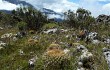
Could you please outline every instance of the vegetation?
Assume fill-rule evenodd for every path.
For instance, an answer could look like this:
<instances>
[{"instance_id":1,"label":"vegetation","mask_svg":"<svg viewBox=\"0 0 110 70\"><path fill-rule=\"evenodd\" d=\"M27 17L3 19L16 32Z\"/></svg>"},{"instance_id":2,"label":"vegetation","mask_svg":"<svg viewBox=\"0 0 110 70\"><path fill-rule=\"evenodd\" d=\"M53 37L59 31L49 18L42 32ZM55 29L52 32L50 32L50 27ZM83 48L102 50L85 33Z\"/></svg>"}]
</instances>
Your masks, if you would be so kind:
<instances>
[{"instance_id":1,"label":"vegetation","mask_svg":"<svg viewBox=\"0 0 110 70\"><path fill-rule=\"evenodd\" d=\"M39 11L31 7L19 7L21 8L17 8L17 9L12 11L13 16L18 18L22 20L20 21L23 21L27 23L27 25L28 29L32 29L37 30L42 27L45 22L46 24L47 19L48 18Z\"/></svg>"},{"instance_id":2,"label":"vegetation","mask_svg":"<svg viewBox=\"0 0 110 70\"><path fill-rule=\"evenodd\" d=\"M91 12L87 10L80 8L78 8L75 14L74 12L73 12L69 10L63 14L65 14L65 16L66 20L65 18L66 25L67 24L72 27L79 28L79 27L83 27L87 28L90 27L91 24L95 23L95 18L91 16Z\"/></svg>"},{"instance_id":3,"label":"vegetation","mask_svg":"<svg viewBox=\"0 0 110 70\"><path fill-rule=\"evenodd\" d=\"M108 36L110 36L110 25L108 24L101 23L97 25L96 21L95 23L95 18L91 16L91 12L87 10L81 8L77 9L77 12L75 13L71 11L70 10L64 13L65 15L65 20L59 23L55 22L51 23L47 23L50 21L47 21L47 17L44 15L39 11L31 7L21 7L14 10L13 9L12 14L8 14L1 12L0 13L0 27L2 27L5 29L1 30L0 31L0 37L6 33L11 33L15 34L19 32L20 31L27 31L27 35L21 38L18 38L18 40L14 42L12 38L6 38L6 41L7 45L2 49L0 49L0 70L77 70L78 65L77 60L78 62L78 57L82 54L79 52L77 52L75 48L76 48L73 44L74 43L77 41L74 35L70 38L65 36L69 35L73 35L74 32L77 36L81 28L85 28L89 30L90 31L95 31L102 37L103 35ZM77 42L84 45L85 45L88 50L94 55L94 64L97 69L98 70L108 70L108 66L106 61L103 55L102 48L106 47L110 47L105 44L100 43L102 44L95 45L91 43L87 44L84 40L82 41ZM68 31L63 33L59 33L47 34L41 32L44 32L40 30L50 29L52 28L62 28L70 30ZM38 58L35 63L34 67L31 68L29 65L29 60L35 56L37 55ZM67 48L68 44L70 44L72 43L72 46L68 48L72 52L71 55L65 54L64 53L62 49ZM61 45L60 46L60 49L55 49L50 48L50 45L54 42L56 42ZM36 36L37 38L36 40L32 40L33 36ZM22 54L20 51L20 50L24 52ZM28 33L30 32L36 32L34 33ZM53 46L59 46L57 45L53 44L55 45ZM0 42L2 39L0 38ZM61 42L64 44L60 44Z\"/></svg>"},{"instance_id":4,"label":"vegetation","mask_svg":"<svg viewBox=\"0 0 110 70\"><path fill-rule=\"evenodd\" d=\"M21 22L18 23L18 27L20 31L25 30L26 30L27 26L27 23L21 21Z\"/></svg>"}]
</instances>

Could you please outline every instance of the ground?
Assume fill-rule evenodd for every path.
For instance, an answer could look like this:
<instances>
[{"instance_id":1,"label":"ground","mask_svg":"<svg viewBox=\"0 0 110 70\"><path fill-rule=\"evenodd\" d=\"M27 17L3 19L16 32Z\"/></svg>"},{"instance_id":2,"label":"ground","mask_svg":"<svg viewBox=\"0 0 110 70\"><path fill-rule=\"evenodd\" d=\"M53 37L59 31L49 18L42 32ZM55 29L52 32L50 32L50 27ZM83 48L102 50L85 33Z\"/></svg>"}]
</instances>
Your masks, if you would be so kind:
<instances>
[{"instance_id":1,"label":"ground","mask_svg":"<svg viewBox=\"0 0 110 70\"><path fill-rule=\"evenodd\" d=\"M7 46L0 50L0 70L31 70L28 63L29 59L30 59L36 55L38 56L38 59L35 64L34 70L43 70L43 67L42 56L45 52L46 50L52 42L57 41L58 43L62 42L67 43L75 43L76 38L74 37L70 38L72 39L66 38L66 35L70 35L75 32L76 33L78 33L78 30L77 30L73 28L73 29L67 32L68 33L52 34L45 34L41 33L29 34L25 37L19 39L15 42L14 42L10 40L7 42L8 44ZM83 41L79 41L79 43L80 43L88 48L88 49L94 56L95 68L96 66L97 70L108 70L108 66L106 61L103 55L102 48L104 47L108 47L104 44L94 45L90 43L88 44L87 44ZM79 53L75 53L71 58L71 64L69 69L67 70L77 70L77 59L78 61L77 57L81 54ZM8 29L0 30L0 36L4 34L5 33L14 33L18 32L18 29L16 28L10 28L12 29ZM29 45L28 43L28 39L31 39L29 38L34 36L38 36L40 38L36 39L39 41L34 45ZM109 30L102 30L104 31L95 30L99 33L100 37L103 33L103 35L107 35L109 34ZM25 53L22 55L20 55L19 51L20 49ZM74 46L73 45L70 49L72 50L70 51L74 51ZM63 48L67 47L65 45L61 44L61 47ZM45 25L44 27L46 28Z\"/></svg>"}]
</instances>

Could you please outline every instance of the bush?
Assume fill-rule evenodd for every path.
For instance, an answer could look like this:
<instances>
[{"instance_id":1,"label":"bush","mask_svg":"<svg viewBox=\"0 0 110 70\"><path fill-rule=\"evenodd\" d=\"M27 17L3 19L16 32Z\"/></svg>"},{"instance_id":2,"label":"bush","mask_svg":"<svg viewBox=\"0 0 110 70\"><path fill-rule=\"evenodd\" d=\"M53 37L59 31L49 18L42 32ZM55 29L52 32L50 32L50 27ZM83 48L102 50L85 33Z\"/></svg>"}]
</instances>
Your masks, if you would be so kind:
<instances>
[{"instance_id":1,"label":"bush","mask_svg":"<svg viewBox=\"0 0 110 70\"><path fill-rule=\"evenodd\" d=\"M26 30L27 24L28 23L22 21L18 23L18 27L20 31L25 30Z\"/></svg>"},{"instance_id":2,"label":"bush","mask_svg":"<svg viewBox=\"0 0 110 70\"><path fill-rule=\"evenodd\" d=\"M43 27L43 29L48 29L52 28L59 27L58 24L54 23L47 23L49 24L45 24Z\"/></svg>"}]
</instances>

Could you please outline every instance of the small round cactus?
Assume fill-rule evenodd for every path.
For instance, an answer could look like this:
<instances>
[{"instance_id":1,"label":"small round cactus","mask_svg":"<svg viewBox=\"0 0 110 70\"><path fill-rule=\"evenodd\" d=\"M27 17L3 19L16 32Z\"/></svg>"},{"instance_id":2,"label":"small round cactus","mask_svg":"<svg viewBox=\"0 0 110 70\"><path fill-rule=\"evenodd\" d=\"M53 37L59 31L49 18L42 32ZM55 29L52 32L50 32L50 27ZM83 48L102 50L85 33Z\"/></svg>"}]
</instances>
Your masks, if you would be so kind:
<instances>
[{"instance_id":1,"label":"small round cactus","mask_svg":"<svg viewBox=\"0 0 110 70\"><path fill-rule=\"evenodd\" d=\"M35 34L35 31L34 30L30 30L29 33L31 34Z\"/></svg>"},{"instance_id":2,"label":"small round cactus","mask_svg":"<svg viewBox=\"0 0 110 70\"><path fill-rule=\"evenodd\" d=\"M44 52L43 58L44 62L44 66L45 70L66 70L64 69L68 68L70 61L70 59L68 58L70 58L68 54L67 54L62 50L61 49L59 45L57 44L51 44L45 53Z\"/></svg>"},{"instance_id":3,"label":"small round cactus","mask_svg":"<svg viewBox=\"0 0 110 70\"><path fill-rule=\"evenodd\" d=\"M38 44L38 40L30 39L28 41L29 46L30 45L34 45Z\"/></svg>"}]
</instances>

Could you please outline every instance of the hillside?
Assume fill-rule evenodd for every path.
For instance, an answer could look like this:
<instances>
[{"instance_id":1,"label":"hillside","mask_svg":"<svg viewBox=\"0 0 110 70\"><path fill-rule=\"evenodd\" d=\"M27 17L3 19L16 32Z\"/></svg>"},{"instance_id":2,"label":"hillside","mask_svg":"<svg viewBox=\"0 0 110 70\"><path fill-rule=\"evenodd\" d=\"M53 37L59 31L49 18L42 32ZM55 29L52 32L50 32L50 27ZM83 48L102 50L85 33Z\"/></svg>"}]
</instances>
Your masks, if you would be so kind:
<instances>
[{"instance_id":1,"label":"hillside","mask_svg":"<svg viewBox=\"0 0 110 70\"><path fill-rule=\"evenodd\" d=\"M110 62L109 58L110 52L110 26L107 22L103 23L104 22L97 23L94 18L90 15L87 15L89 12L84 9L80 9L77 10L78 14L77 16L73 15L76 13L69 11L66 14L67 19L63 20L64 21L60 23L47 19L47 17L41 13L41 12L30 7L27 8L23 7L25 8L20 8L17 10L13 10L12 13L14 14L8 14L1 12L0 15L0 64L0 70L109 70ZM82 17L81 15L81 10L85 12Z\"/></svg>"}]
</instances>

